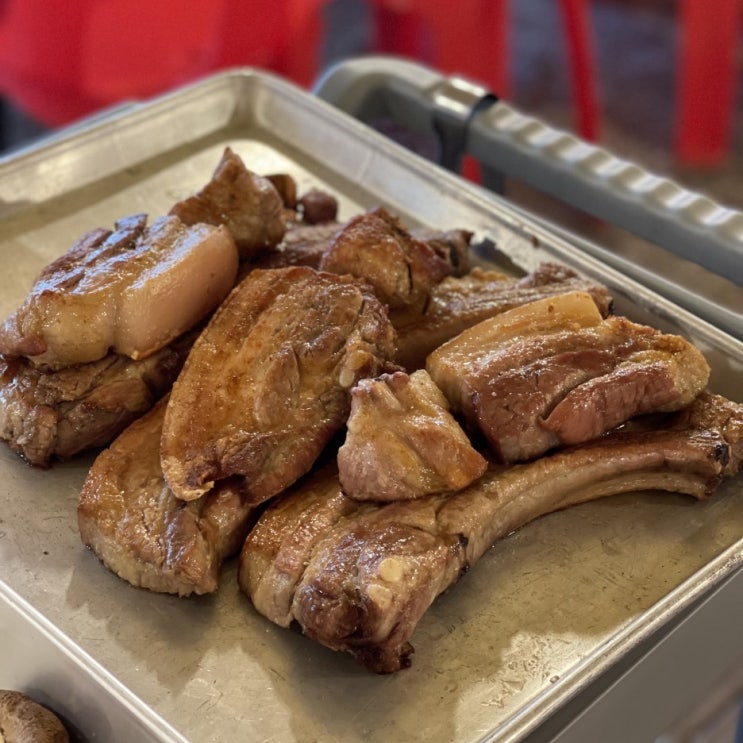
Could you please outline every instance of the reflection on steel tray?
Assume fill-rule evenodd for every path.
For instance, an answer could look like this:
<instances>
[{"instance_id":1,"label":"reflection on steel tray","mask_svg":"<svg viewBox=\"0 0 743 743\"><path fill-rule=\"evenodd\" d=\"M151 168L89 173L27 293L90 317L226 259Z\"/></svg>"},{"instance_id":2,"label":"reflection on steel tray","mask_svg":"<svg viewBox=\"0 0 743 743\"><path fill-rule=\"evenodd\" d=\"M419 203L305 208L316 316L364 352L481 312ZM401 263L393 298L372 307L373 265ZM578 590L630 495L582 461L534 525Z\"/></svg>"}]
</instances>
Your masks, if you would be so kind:
<instances>
[{"instance_id":1,"label":"reflection on steel tray","mask_svg":"<svg viewBox=\"0 0 743 743\"><path fill-rule=\"evenodd\" d=\"M1 490L0 578L189 740L499 740L517 740L739 565L743 551L743 504L740 477L727 483L713 501L696 505L681 497L644 494L621 496L548 516L500 541L458 585L434 604L413 637L419 652L413 668L389 678L370 675L350 661L258 617L237 589L234 563L227 566L217 595L184 600L134 589L105 570L80 544L75 518L76 500L91 458L40 471L27 467L5 448L0 451ZM34 274L91 225L110 224L122 215L144 210L155 216L204 183L227 144L256 172L290 172L304 189L314 185L339 195L341 219L378 203L386 206L410 225L469 227L484 248L478 259L515 271L531 271L541 260L557 260L609 285L620 313L690 339L703 350L712 367L711 389L735 399L743 363L743 344L579 250L538 221L407 152L324 103L271 76L246 70L217 76L5 161L0 169L0 248L6 269L0 277L0 310L5 316L22 297Z\"/></svg>"}]
</instances>

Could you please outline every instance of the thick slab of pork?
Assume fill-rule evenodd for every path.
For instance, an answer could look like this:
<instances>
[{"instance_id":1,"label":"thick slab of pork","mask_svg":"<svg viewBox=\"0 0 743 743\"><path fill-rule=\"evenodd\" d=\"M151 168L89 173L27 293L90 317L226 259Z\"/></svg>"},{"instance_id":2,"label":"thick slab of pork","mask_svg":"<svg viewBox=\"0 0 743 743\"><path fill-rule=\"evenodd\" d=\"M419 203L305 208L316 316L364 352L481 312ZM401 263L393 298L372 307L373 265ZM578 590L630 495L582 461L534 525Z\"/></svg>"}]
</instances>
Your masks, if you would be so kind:
<instances>
[{"instance_id":1,"label":"thick slab of pork","mask_svg":"<svg viewBox=\"0 0 743 743\"><path fill-rule=\"evenodd\" d=\"M87 233L64 255L41 271L24 303L0 326L0 353L7 357L26 357L39 367L55 369L100 360L110 351L137 359L153 354L199 322L218 305L234 285L238 262L234 241L226 229L201 224L188 227L174 216L158 218L147 228L145 215L135 215L118 221L113 232L101 229Z\"/></svg>"},{"instance_id":2,"label":"thick slab of pork","mask_svg":"<svg viewBox=\"0 0 743 743\"><path fill-rule=\"evenodd\" d=\"M374 288L377 297L391 309L406 307L419 307L426 301L431 288L452 272L451 264L427 243L414 239L396 218L383 209L379 208L353 218L339 231L322 256L319 266L321 270L339 274L350 274L368 281Z\"/></svg>"},{"instance_id":3,"label":"thick slab of pork","mask_svg":"<svg viewBox=\"0 0 743 743\"><path fill-rule=\"evenodd\" d=\"M468 328L508 310L542 298L573 291L584 291L592 296L601 314L605 316L611 311L612 299L608 290L602 285L579 276L571 270L556 264L543 264L535 272L520 279L515 279L494 271L486 271L476 268L462 278L449 277L431 288L429 298L421 312L398 311L390 313L391 319L398 334L398 351L395 360L409 371L424 367L427 356L438 347Z\"/></svg>"},{"instance_id":4,"label":"thick slab of pork","mask_svg":"<svg viewBox=\"0 0 743 743\"><path fill-rule=\"evenodd\" d=\"M338 451L337 458L340 482L345 493L354 499L382 501L405 500L439 492L453 492L464 488L483 474L488 463L474 448L459 424L450 413L447 401L425 370L418 370L411 375L401 372L383 375L379 378L362 380L351 390L352 402L345 441Z\"/></svg>"},{"instance_id":5,"label":"thick slab of pork","mask_svg":"<svg viewBox=\"0 0 743 743\"><path fill-rule=\"evenodd\" d=\"M427 360L427 369L457 411L486 438L496 456L503 462L525 461L557 446L575 444L591 440L636 416L658 411L669 412L686 407L707 385L710 369L702 354L686 340L619 317L602 318L591 297L584 293L572 293L544 299L516 308L474 326L434 351Z\"/></svg>"},{"instance_id":6,"label":"thick slab of pork","mask_svg":"<svg viewBox=\"0 0 743 743\"><path fill-rule=\"evenodd\" d=\"M238 552L247 532L253 512L240 478L225 481L201 499L187 504L175 497L165 482L160 465L159 448L165 405L163 400L147 414L128 427L93 463L82 489L77 512L81 539L109 569L134 586L182 596L209 593L217 590L220 566L224 559Z\"/></svg>"},{"instance_id":7,"label":"thick slab of pork","mask_svg":"<svg viewBox=\"0 0 743 743\"><path fill-rule=\"evenodd\" d=\"M740 451L743 428L743 406L705 393L683 415L664 417L665 426L643 431L620 430L599 440L562 451L531 463L489 471L471 487L449 496L435 495L410 501L384 504L359 503L343 496L331 470L301 484L269 506L247 538L241 554L239 582L259 611L283 627L295 620L306 635L332 649L348 652L373 672L388 673L408 666L413 648L409 642L417 623L436 597L472 567L494 541L544 514L594 499L643 489L685 493L699 499L709 497L725 475L733 475L731 451ZM314 527L315 514L322 514L321 527Z\"/></svg>"},{"instance_id":8,"label":"thick slab of pork","mask_svg":"<svg viewBox=\"0 0 743 743\"><path fill-rule=\"evenodd\" d=\"M394 333L385 311L369 289L352 278L321 273L306 267L252 271L224 302L197 341L175 385L166 412L161 449L163 470L168 483L179 498L192 501L210 490L218 480L242 474L251 497L257 503L283 490L308 470L333 435L344 425L350 408L349 390L359 379L381 373L394 353Z\"/></svg>"},{"instance_id":9,"label":"thick slab of pork","mask_svg":"<svg viewBox=\"0 0 743 743\"><path fill-rule=\"evenodd\" d=\"M170 213L177 216L186 224L206 223L213 225L224 225L234 238L241 258L248 258L266 251L281 242L286 228L283 199L271 181L250 171L239 156L227 146L209 182L197 193L178 202L171 208Z\"/></svg>"},{"instance_id":10,"label":"thick slab of pork","mask_svg":"<svg viewBox=\"0 0 743 743\"><path fill-rule=\"evenodd\" d=\"M182 366L196 336L193 330L147 358L137 361L121 355L110 353L98 361L66 367L57 371L43 371L24 359L0 359L0 438L30 463L37 466L48 466L56 459L67 459L86 450L106 446L128 425L145 412L170 389Z\"/></svg>"}]
</instances>

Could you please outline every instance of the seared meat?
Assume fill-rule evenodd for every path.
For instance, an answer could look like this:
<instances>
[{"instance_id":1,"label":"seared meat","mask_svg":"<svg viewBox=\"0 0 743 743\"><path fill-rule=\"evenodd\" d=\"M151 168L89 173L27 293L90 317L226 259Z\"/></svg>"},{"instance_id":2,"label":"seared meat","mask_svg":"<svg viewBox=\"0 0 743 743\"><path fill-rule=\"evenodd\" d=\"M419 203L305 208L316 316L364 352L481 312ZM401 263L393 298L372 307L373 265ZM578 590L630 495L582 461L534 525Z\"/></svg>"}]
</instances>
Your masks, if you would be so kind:
<instances>
[{"instance_id":1,"label":"seared meat","mask_svg":"<svg viewBox=\"0 0 743 743\"><path fill-rule=\"evenodd\" d=\"M235 245L226 229L203 225L188 227L175 217L160 217L147 229L145 215L135 215L117 222L115 231L95 230L84 236L63 256L46 267L39 276L23 304L0 326L0 353L8 357L26 356L37 366L54 369L101 359L111 350L138 360L154 353L200 321L220 303L234 284L238 263Z\"/></svg>"},{"instance_id":2,"label":"seared meat","mask_svg":"<svg viewBox=\"0 0 743 743\"><path fill-rule=\"evenodd\" d=\"M610 312L612 300L608 290L600 284L581 278L569 269L552 264L543 264L537 271L520 279L512 279L503 274L476 268L462 278L449 277L431 289L430 299L421 313L391 312L391 319L398 334L398 350L396 361L410 371L424 366L426 358L433 350L473 325L513 308L541 298L573 291L586 291L592 296L603 316Z\"/></svg>"},{"instance_id":3,"label":"seared meat","mask_svg":"<svg viewBox=\"0 0 743 743\"><path fill-rule=\"evenodd\" d=\"M667 412L684 408L706 387L710 368L701 353L686 340L616 317L602 319L591 298L582 292L542 300L517 308L472 327L433 352L427 360L427 369L454 407L473 426L483 433L499 460L511 462L533 458L558 445L575 444L591 440L635 416L658 411Z\"/></svg>"},{"instance_id":4,"label":"seared meat","mask_svg":"<svg viewBox=\"0 0 743 743\"><path fill-rule=\"evenodd\" d=\"M195 337L192 331L144 360L137 361L112 353L98 361L72 366L53 372L41 371L24 359L0 360L0 438L33 465L48 466L54 458L67 459L82 451L107 445L131 422L149 409L171 386L181 368Z\"/></svg>"},{"instance_id":5,"label":"seared meat","mask_svg":"<svg viewBox=\"0 0 743 743\"><path fill-rule=\"evenodd\" d=\"M350 407L349 390L360 378L379 375L394 352L394 333L383 307L365 287L352 278L320 273L305 267L252 271L224 302L197 341L173 389L165 419L161 451L163 471L176 496L190 501L210 490L215 481L238 474L245 476L250 497L257 503L283 490L311 467L319 453L345 422Z\"/></svg>"},{"instance_id":6,"label":"seared meat","mask_svg":"<svg viewBox=\"0 0 743 743\"><path fill-rule=\"evenodd\" d=\"M248 170L240 157L227 147L210 181L196 194L176 203L169 213L176 215L186 224L203 223L226 226L232 235L242 258L254 257L280 243L285 231L284 205L280 195L271 181Z\"/></svg>"},{"instance_id":7,"label":"seared meat","mask_svg":"<svg viewBox=\"0 0 743 743\"><path fill-rule=\"evenodd\" d=\"M690 405L679 412L675 415L673 424L676 429L712 430L721 432L729 447L729 455L723 471L725 476L734 476L739 472L743 461L743 406L706 390L699 395Z\"/></svg>"},{"instance_id":8,"label":"seared meat","mask_svg":"<svg viewBox=\"0 0 743 743\"><path fill-rule=\"evenodd\" d=\"M292 621L291 606L297 582L301 579L308 558L315 546L341 518L358 511L360 504L344 495L340 489L336 466L328 465L308 475L283 495L268 505L269 514L258 521L251 531L240 558L238 580L243 591L250 596L261 613L280 626L288 627Z\"/></svg>"},{"instance_id":9,"label":"seared meat","mask_svg":"<svg viewBox=\"0 0 743 743\"><path fill-rule=\"evenodd\" d=\"M340 481L345 493L354 499L383 501L404 500L438 492L451 492L462 489L482 475L487 467L487 462L473 447L459 424L449 412L447 400L424 370L418 370L409 376L403 372L362 380L351 390L352 402L346 439L337 456Z\"/></svg>"},{"instance_id":10,"label":"seared meat","mask_svg":"<svg viewBox=\"0 0 743 743\"><path fill-rule=\"evenodd\" d=\"M252 511L240 478L224 481L201 499L188 503L177 499L164 481L160 465L159 446L166 401L162 402L130 426L105 450L97 457L89 472L81 493L78 508L78 525L83 543L93 551L108 568L133 585L156 591L182 595L210 593L216 590L222 561L238 551L247 533Z\"/></svg>"},{"instance_id":11,"label":"seared meat","mask_svg":"<svg viewBox=\"0 0 743 743\"><path fill-rule=\"evenodd\" d=\"M320 224L306 225L300 222L289 226L281 243L272 251L262 254L253 262L247 265L248 270L255 268L281 268L294 265L305 265L314 268L318 267L323 254L341 227L339 222L327 222Z\"/></svg>"},{"instance_id":12,"label":"seared meat","mask_svg":"<svg viewBox=\"0 0 743 743\"><path fill-rule=\"evenodd\" d=\"M332 473L325 472L322 480L304 483L269 506L246 541L241 556L240 584L260 612L284 626L296 619L305 634L332 649L349 652L372 671L387 673L409 666L412 649L409 641L418 622L435 597L454 583L499 538L546 513L609 495L640 490L662 490L704 498L712 494L724 475L736 474L730 467L730 449L740 451L743 422L743 406L708 395L687 413L664 418L666 426L644 431L618 431L593 442L562 451L531 463L488 472L478 481L461 492L387 504L354 504L332 485ZM323 514L324 535L311 527L313 513ZM260 567L250 568L254 558Z\"/></svg>"},{"instance_id":13,"label":"seared meat","mask_svg":"<svg viewBox=\"0 0 743 743\"><path fill-rule=\"evenodd\" d=\"M426 300L432 287L452 272L450 264L426 243L413 239L396 218L381 208L353 218L338 233L321 258L319 269L339 274L350 274L364 279L372 285L378 298L391 309L405 307L421 307Z\"/></svg>"},{"instance_id":14,"label":"seared meat","mask_svg":"<svg viewBox=\"0 0 743 743\"><path fill-rule=\"evenodd\" d=\"M338 210L338 203L336 198L330 194L319 189L313 188L301 195L298 201L298 210L300 211L303 222L313 225L336 221Z\"/></svg>"},{"instance_id":15,"label":"seared meat","mask_svg":"<svg viewBox=\"0 0 743 743\"><path fill-rule=\"evenodd\" d=\"M285 173L267 174L265 178L270 181L278 193L286 210L293 211L296 209L298 201L297 196L297 184L293 177Z\"/></svg>"},{"instance_id":16,"label":"seared meat","mask_svg":"<svg viewBox=\"0 0 743 743\"><path fill-rule=\"evenodd\" d=\"M460 277L467 274L469 270L469 251L472 234L469 230L455 229L443 231L434 230L426 228L413 228L409 232L414 239L425 242L451 266L451 275Z\"/></svg>"}]
</instances>

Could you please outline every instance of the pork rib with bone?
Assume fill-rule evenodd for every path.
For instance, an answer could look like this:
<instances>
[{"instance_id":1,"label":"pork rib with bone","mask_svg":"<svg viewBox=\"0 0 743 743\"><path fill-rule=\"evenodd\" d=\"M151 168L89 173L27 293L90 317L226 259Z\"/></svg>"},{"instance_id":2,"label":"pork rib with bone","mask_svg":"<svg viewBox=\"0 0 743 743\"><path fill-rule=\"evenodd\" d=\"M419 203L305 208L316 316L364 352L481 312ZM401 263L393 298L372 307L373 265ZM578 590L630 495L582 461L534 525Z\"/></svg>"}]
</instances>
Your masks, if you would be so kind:
<instances>
[{"instance_id":1,"label":"pork rib with bone","mask_svg":"<svg viewBox=\"0 0 743 743\"><path fill-rule=\"evenodd\" d=\"M247 538L240 557L238 582L260 613L285 628L295 621L307 636L334 650L348 652L373 672L388 673L408 667L413 649L409 642L417 624L434 599L458 580L498 538L549 512L613 494L649 490L684 493L700 499L709 497L724 477L736 475L743 455L743 406L705 392L681 413L667 415L649 430L624 428L591 442L557 452L530 463L490 469L476 483L452 495L433 495L408 501L382 504L356 501L343 494L335 470L324 468L269 505Z\"/></svg>"}]
</instances>

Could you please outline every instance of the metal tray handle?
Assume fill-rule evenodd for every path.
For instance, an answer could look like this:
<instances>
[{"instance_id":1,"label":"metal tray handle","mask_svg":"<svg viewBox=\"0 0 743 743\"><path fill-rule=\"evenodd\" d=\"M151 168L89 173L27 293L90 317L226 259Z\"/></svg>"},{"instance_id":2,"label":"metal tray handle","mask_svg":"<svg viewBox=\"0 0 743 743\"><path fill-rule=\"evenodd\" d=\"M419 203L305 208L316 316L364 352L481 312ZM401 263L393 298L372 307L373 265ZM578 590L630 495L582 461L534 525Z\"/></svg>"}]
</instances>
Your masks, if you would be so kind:
<instances>
[{"instance_id":1,"label":"metal tray handle","mask_svg":"<svg viewBox=\"0 0 743 743\"><path fill-rule=\"evenodd\" d=\"M743 213L722 206L663 177L651 173L598 147L516 110L486 90L457 77L445 77L417 63L386 57L369 57L345 61L328 70L317 84L314 93L361 120L389 114L408 126L433 128L442 137L442 164L454 170L463 154L471 155L483 164L484 185L497 188L501 175L515 177L579 209L607 221L738 284L743 284Z\"/></svg>"}]
</instances>

